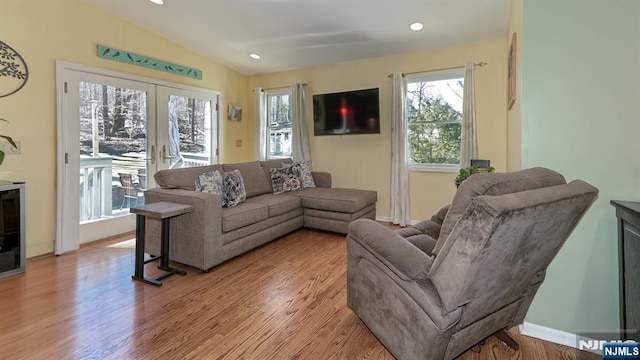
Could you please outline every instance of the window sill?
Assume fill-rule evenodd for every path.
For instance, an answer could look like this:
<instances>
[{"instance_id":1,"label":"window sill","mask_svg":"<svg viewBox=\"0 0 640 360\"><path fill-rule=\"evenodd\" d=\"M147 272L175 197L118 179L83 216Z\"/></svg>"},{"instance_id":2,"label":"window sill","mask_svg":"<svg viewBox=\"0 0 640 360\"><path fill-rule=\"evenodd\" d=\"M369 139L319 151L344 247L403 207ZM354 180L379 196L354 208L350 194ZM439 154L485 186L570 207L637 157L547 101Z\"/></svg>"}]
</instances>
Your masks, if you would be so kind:
<instances>
[{"instance_id":1,"label":"window sill","mask_svg":"<svg viewBox=\"0 0 640 360\"><path fill-rule=\"evenodd\" d=\"M409 164L408 169L413 172L427 172L448 173L458 173L460 169L460 164Z\"/></svg>"}]
</instances>

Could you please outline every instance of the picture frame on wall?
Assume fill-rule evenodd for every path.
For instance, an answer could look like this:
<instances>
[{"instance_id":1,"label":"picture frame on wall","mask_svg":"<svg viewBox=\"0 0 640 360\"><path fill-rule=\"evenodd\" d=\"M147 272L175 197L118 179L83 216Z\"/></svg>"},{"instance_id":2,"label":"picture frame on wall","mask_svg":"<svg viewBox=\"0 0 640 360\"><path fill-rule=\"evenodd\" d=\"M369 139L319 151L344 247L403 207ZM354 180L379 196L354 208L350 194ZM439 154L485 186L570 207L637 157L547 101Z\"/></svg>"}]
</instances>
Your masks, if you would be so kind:
<instances>
[{"instance_id":1,"label":"picture frame on wall","mask_svg":"<svg viewBox=\"0 0 640 360\"><path fill-rule=\"evenodd\" d=\"M233 121L241 121L242 119L242 107L237 105L229 105L228 114L228 120Z\"/></svg>"},{"instance_id":2,"label":"picture frame on wall","mask_svg":"<svg viewBox=\"0 0 640 360\"><path fill-rule=\"evenodd\" d=\"M509 49L508 58L508 73L507 96L507 103L508 109L511 109L514 104L516 100L516 63L517 41L517 33L513 32L511 42Z\"/></svg>"}]
</instances>

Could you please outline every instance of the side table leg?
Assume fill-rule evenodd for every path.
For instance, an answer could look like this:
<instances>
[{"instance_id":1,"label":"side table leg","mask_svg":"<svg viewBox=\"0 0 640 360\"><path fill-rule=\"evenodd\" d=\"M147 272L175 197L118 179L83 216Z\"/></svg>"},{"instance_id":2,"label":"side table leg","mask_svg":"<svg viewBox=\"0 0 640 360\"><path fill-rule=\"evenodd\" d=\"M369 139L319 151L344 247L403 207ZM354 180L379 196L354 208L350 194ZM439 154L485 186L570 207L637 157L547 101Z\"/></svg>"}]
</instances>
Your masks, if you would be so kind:
<instances>
[{"instance_id":1,"label":"side table leg","mask_svg":"<svg viewBox=\"0 0 640 360\"><path fill-rule=\"evenodd\" d=\"M169 267L169 258L170 248L169 244L170 234L170 222L171 218L163 218L161 224L161 247L160 264L157 268L170 273L157 279L160 280L164 278L173 274L186 275L185 271Z\"/></svg>"},{"instance_id":2,"label":"side table leg","mask_svg":"<svg viewBox=\"0 0 640 360\"><path fill-rule=\"evenodd\" d=\"M140 279L144 279L144 249L145 227L145 216L137 214L136 217L136 239L135 262L135 267L134 278Z\"/></svg>"},{"instance_id":3,"label":"side table leg","mask_svg":"<svg viewBox=\"0 0 640 360\"><path fill-rule=\"evenodd\" d=\"M170 225L170 218L165 218L161 220L161 249L160 268L169 268L169 247Z\"/></svg>"},{"instance_id":4,"label":"side table leg","mask_svg":"<svg viewBox=\"0 0 640 360\"><path fill-rule=\"evenodd\" d=\"M161 282L155 279L148 279L144 277L144 266L145 262L144 260L145 224L145 220L146 220L144 215L136 214L136 239L135 262L135 267L134 274L132 277L133 279L157 286L161 286L163 284Z\"/></svg>"}]
</instances>

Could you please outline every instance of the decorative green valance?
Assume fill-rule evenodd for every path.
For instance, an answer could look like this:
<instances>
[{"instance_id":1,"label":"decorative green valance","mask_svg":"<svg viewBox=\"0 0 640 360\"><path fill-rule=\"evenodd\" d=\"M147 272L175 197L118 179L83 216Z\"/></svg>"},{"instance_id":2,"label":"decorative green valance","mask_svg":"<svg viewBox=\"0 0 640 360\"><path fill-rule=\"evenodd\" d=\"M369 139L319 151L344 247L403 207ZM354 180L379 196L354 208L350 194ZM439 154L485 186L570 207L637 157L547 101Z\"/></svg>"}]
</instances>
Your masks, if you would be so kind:
<instances>
[{"instance_id":1,"label":"decorative green valance","mask_svg":"<svg viewBox=\"0 0 640 360\"><path fill-rule=\"evenodd\" d=\"M144 56L102 45L97 45L97 53L98 57L109 59L121 62L145 67L157 70L202 80L202 71L196 69L183 66Z\"/></svg>"}]
</instances>

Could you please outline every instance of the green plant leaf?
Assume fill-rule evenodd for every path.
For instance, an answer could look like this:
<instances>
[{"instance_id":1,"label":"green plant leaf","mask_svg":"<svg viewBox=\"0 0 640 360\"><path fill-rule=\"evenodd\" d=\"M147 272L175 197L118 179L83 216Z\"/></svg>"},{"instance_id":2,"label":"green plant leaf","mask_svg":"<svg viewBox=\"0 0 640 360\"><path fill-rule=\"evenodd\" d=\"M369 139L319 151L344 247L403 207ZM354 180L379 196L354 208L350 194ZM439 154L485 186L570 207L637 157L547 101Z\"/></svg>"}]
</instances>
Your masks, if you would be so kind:
<instances>
[{"instance_id":1,"label":"green plant leaf","mask_svg":"<svg viewBox=\"0 0 640 360\"><path fill-rule=\"evenodd\" d=\"M0 138L4 138L5 139L16 149L18 148L16 143L15 142L11 137L3 135L0 135Z\"/></svg>"}]
</instances>

